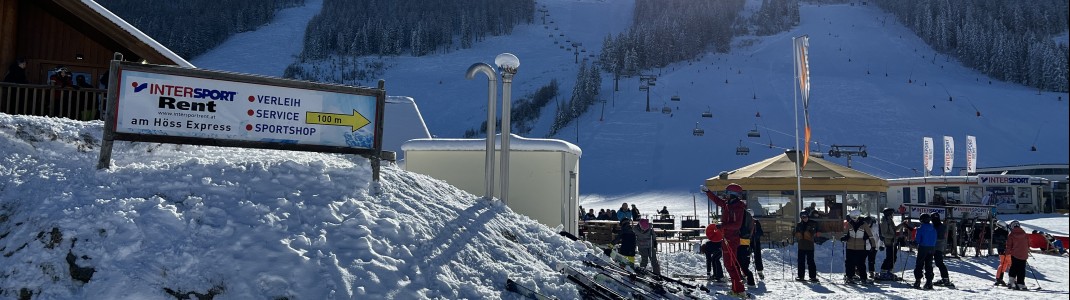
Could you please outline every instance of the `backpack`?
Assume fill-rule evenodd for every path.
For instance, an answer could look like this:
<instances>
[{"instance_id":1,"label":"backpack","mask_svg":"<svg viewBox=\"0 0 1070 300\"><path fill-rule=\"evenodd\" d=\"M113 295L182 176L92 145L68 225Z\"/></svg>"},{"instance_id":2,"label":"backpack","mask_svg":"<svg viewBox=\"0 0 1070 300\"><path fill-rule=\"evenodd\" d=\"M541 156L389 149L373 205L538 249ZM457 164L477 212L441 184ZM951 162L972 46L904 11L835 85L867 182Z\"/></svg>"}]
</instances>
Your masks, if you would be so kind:
<instances>
[{"instance_id":1,"label":"backpack","mask_svg":"<svg viewBox=\"0 0 1070 300\"><path fill-rule=\"evenodd\" d=\"M750 210L744 210L743 215L743 220L740 226L740 230L739 237L745 239L750 239L752 234L753 222L753 217Z\"/></svg>"}]
</instances>

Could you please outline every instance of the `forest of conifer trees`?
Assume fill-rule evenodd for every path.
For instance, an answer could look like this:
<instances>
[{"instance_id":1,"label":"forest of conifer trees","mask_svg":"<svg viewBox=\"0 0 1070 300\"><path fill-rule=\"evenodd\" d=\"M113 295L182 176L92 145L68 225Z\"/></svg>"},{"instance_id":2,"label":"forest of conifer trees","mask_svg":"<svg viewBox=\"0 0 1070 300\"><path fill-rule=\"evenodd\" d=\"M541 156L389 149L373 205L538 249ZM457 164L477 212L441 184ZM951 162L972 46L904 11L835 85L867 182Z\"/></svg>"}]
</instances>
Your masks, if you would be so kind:
<instances>
[{"instance_id":1,"label":"forest of conifer trees","mask_svg":"<svg viewBox=\"0 0 1070 300\"><path fill-rule=\"evenodd\" d=\"M1021 84L1044 90L1064 92L1068 90L1068 49L1066 44L1055 43L1053 36L1068 32L1068 1L1062 0L1009 1L981 0L934 1L930 0L877 0L876 4L893 14L899 21L912 30L936 51L956 58L965 65L997 79Z\"/></svg>"},{"instance_id":2,"label":"forest of conifer trees","mask_svg":"<svg viewBox=\"0 0 1070 300\"><path fill-rule=\"evenodd\" d=\"M220 44L234 34L253 30L272 21L277 11L284 8L303 5L305 0L194 0L166 1L124 0L96 0L103 6L180 56L189 60Z\"/></svg>"}]
</instances>

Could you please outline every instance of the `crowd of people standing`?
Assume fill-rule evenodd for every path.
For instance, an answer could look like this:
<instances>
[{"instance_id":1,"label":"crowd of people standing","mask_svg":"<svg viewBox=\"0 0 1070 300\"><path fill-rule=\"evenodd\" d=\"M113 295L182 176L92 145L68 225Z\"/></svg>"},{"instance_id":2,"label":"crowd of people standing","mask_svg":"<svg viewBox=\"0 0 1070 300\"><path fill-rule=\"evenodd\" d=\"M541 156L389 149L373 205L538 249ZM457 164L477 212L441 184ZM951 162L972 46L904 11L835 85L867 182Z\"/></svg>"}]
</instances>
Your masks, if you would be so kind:
<instances>
[{"instance_id":1,"label":"crowd of people standing","mask_svg":"<svg viewBox=\"0 0 1070 300\"><path fill-rule=\"evenodd\" d=\"M894 218L897 210L888 207L881 211L880 217L864 215L857 209L847 212L843 219L843 228L839 237L828 237L822 230L823 226L811 218L821 214L812 206L801 212L792 232L793 240L797 244L796 281L821 282L814 259L817 246L833 238L842 242L844 267L843 282L847 284L870 284L876 281L905 280L893 272L905 246L916 252L913 267L913 287L919 289L931 289L935 286L954 287L944 257L956 254L955 236L968 234L957 232L953 219L946 218L939 213L923 213L915 221L905 217L902 209L898 211L904 218L898 222ZM710 201L720 207L722 213L719 223L706 225L705 231L706 239L699 248L705 259L706 275L708 280L716 282L730 281L731 295L745 297L747 287L755 287L755 279L764 280L761 251L763 231L760 223L747 208L743 187L736 184L728 184L723 193L714 193L704 185L700 188ZM646 268L648 262L656 275L661 272L657 256L657 240L648 218L642 218L636 206L625 203L617 210L602 210L596 214L592 208L580 216L585 220L619 220L621 229L613 241L616 252L634 265L636 255L640 258L639 268ZM1029 253L1029 239L1016 220L1009 224L1001 222L995 225L991 235L985 231L975 230L969 234L990 236L992 246L999 252L1000 261L994 280L994 285L1004 285L1012 289L1025 289L1025 268ZM637 226L630 225L634 219L639 217ZM657 214L669 214L666 207ZM882 252L883 258L878 266L878 256Z\"/></svg>"}]
</instances>

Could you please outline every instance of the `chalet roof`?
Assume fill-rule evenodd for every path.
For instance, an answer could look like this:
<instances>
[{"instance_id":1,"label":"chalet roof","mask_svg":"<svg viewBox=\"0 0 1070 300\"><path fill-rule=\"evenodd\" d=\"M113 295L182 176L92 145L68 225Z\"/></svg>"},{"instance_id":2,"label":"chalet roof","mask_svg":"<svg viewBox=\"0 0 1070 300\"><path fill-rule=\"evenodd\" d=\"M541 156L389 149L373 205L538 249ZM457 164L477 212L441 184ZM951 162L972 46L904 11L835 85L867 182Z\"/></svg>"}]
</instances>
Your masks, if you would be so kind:
<instances>
[{"instance_id":1,"label":"chalet roof","mask_svg":"<svg viewBox=\"0 0 1070 300\"><path fill-rule=\"evenodd\" d=\"M92 0L69 1L53 0L54 4L68 11L73 15L94 28L98 29L103 34L127 46L139 56L145 58L151 58L153 63L160 64L172 64L183 67L193 68L193 65L118 16ZM164 60L163 62L157 60Z\"/></svg>"}]
</instances>

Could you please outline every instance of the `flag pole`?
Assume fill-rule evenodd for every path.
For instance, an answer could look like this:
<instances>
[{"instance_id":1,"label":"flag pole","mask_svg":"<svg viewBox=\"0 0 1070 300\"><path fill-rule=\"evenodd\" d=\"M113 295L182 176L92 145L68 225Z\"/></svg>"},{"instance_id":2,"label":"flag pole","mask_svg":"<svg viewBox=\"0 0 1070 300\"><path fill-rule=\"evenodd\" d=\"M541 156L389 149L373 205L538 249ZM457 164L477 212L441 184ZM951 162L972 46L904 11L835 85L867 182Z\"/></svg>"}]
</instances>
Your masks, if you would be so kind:
<instances>
[{"instance_id":1,"label":"flag pole","mask_svg":"<svg viewBox=\"0 0 1070 300\"><path fill-rule=\"evenodd\" d=\"M799 75L799 55L800 55L796 40L796 36L792 38L793 60L793 68L794 80L792 84L793 88L794 119L795 141L795 171L797 187L796 188L797 210L793 221L796 223L801 222L800 217L802 211L803 199L801 191L801 177L800 158L799 154L800 148L799 144L798 111L798 86L796 83L800 80Z\"/></svg>"}]
</instances>

